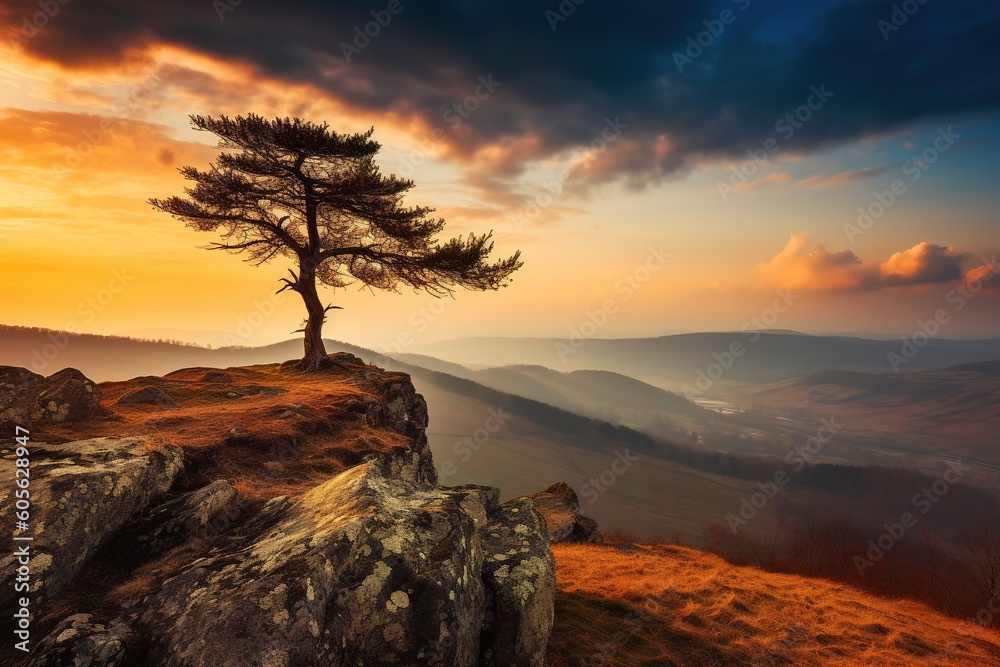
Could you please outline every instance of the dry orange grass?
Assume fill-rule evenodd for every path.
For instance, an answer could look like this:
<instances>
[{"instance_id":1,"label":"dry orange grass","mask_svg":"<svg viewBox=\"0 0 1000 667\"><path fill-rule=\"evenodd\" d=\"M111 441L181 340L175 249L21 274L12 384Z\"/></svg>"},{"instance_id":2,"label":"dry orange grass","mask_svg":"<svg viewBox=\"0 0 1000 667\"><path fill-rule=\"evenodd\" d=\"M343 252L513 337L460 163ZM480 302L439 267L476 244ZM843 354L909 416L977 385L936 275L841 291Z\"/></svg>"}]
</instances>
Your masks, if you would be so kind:
<instances>
[{"instance_id":1,"label":"dry orange grass","mask_svg":"<svg viewBox=\"0 0 1000 667\"><path fill-rule=\"evenodd\" d=\"M683 547L661 545L636 547L625 545L554 545L558 583L555 624L549 646L549 665L555 667L587 665L730 666L813 665L817 666L962 665L981 667L1000 664L1000 633L944 616L917 602L884 600L829 582L733 566L714 555Z\"/></svg>"},{"instance_id":2,"label":"dry orange grass","mask_svg":"<svg viewBox=\"0 0 1000 667\"><path fill-rule=\"evenodd\" d=\"M222 478L227 479L249 500L264 500L280 495L298 495L358 463L369 453L381 453L409 445L408 439L391 430L374 428L359 421L358 412L363 410L366 397L379 399L372 387L358 384L356 369L348 368L309 374L276 365L224 369L233 381L225 384L200 381L210 368L183 369L162 377L141 377L126 381L101 383L102 405L110 414L105 418L39 427L32 434L37 440L64 441L106 436L152 435L154 447L168 443L184 447L187 472L181 486L189 489ZM128 405L115 403L121 397L143 387L158 387L175 401L176 405Z\"/></svg>"},{"instance_id":3,"label":"dry orange grass","mask_svg":"<svg viewBox=\"0 0 1000 667\"><path fill-rule=\"evenodd\" d=\"M409 439L392 430L372 427L360 421L370 399L382 400L378 388L365 383L359 367L331 368L312 375L277 365L224 369L233 382L203 382L205 374L218 369L194 368L173 372L163 377L145 377L99 384L106 416L81 422L41 425L32 429L33 440L58 442L108 436L151 436L147 452L171 444L184 448L186 471L173 491L178 492L200 487L220 478L230 480L242 502L251 505L281 495L298 496L361 461L367 454L387 452L410 444ZM64 617L80 611L114 614L118 608L142 599L179 570L206 553L212 540L195 540L144 562L136 562L126 550L105 554L105 558L91 565L38 622L36 631L43 635ZM146 387L158 387L175 402L171 405L133 405L116 403L122 396Z\"/></svg>"}]
</instances>

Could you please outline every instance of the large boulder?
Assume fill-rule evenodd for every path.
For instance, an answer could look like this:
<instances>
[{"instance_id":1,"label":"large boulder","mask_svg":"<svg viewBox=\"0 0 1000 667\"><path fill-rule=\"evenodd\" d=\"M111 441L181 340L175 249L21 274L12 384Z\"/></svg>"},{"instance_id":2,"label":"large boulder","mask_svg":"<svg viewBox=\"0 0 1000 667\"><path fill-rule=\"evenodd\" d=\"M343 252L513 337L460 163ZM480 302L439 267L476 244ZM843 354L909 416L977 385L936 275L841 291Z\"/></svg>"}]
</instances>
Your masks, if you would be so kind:
<instances>
[{"instance_id":1,"label":"large boulder","mask_svg":"<svg viewBox=\"0 0 1000 667\"><path fill-rule=\"evenodd\" d=\"M106 439L35 448L32 461L42 478L40 505L51 509L41 518L32 568L42 576L37 593L47 602L98 551L92 571L113 573L114 590L91 609L76 585L65 596L67 618L43 618L35 628L46 635L32 649L31 667L60 664L106 667L146 664L167 667L273 667L354 665L483 667L504 665L543 666L552 622L555 587L553 560L545 521L527 498L500 504L498 489L479 486L439 487L425 432L428 407L405 374L384 372L349 355L332 355L326 365L340 392L320 415L304 404L280 404L271 409L299 415L305 432L317 432L339 444L325 417L354 431L396 432L392 446L355 458L361 462L305 491L289 484L289 492L303 495L271 497L238 492L229 481L201 476L198 448L187 449L189 472L179 481L177 494L166 492L181 466L180 452L155 450L151 442ZM251 426L234 428L225 441L249 442L258 437ZM0 561L4 574L14 571L9 559ZM79 579L82 587L94 586L88 575ZM342 390L345 377L358 391ZM306 479L319 478L311 468Z\"/></svg>"},{"instance_id":2,"label":"large boulder","mask_svg":"<svg viewBox=\"0 0 1000 667\"><path fill-rule=\"evenodd\" d=\"M148 558L165 552L172 548L194 540L213 537L227 531L240 517L242 509L235 488L226 480L217 480L211 484L163 503L144 515L128 533L120 538L128 542L119 548Z\"/></svg>"},{"instance_id":3,"label":"large boulder","mask_svg":"<svg viewBox=\"0 0 1000 667\"><path fill-rule=\"evenodd\" d=\"M481 635L481 666L486 667L505 667L511 665L540 667L545 664L545 651L553 623L555 586L555 566L544 521L528 499L515 499L504 504L492 514L486 528L483 574L487 595L487 611Z\"/></svg>"},{"instance_id":4,"label":"large boulder","mask_svg":"<svg viewBox=\"0 0 1000 667\"><path fill-rule=\"evenodd\" d=\"M62 590L84 566L95 552L118 530L169 489L184 465L180 448L169 446L161 447L148 437L102 438L58 444L30 443L30 508L29 529L18 534L29 535L34 539L17 545L28 545L30 553L31 599L36 611L43 610L43 605ZM0 611L12 607L16 596L13 584L17 569L17 559L12 550L6 548L0 556ZM0 486L0 515L13 518L15 510L15 485L7 483ZM0 457L0 479L15 480L15 450L7 449Z\"/></svg>"},{"instance_id":5,"label":"large boulder","mask_svg":"<svg viewBox=\"0 0 1000 667\"><path fill-rule=\"evenodd\" d=\"M275 498L238 538L168 581L147 602L136 627L152 640L148 659L165 667L221 667L251 665L443 665L472 666L480 664L482 629L487 612L486 574L497 611L531 609L531 618L543 620L538 628L501 618L504 635L530 661L504 664L541 665L550 628L554 592L550 551L538 528L543 524L530 505L498 508L498 490L481 487L437 488L413 484L393 474L389 461L373 460L349 470L309 492L296 502ZM489 553L494 565L507 558L512 568L507 577L484 571L484 555Z\"/></svg>"},{"instance_id":6,"label":"large boulder","mask_svg":"<svg viewBox=\"0 0 1000 667\"><path fill-rule=\"evenodd\" d=\"M136 662L129 656L134 655L139 639L134 631L123 623L103 624L94 620L90 614L75 614L63 620L38 646L31 649L29 667L50 667L55 665L79 667L132 667Z\"/></svg>"},{"instance_id":7,"label":"large boulder","mask_svg":"<svg viewBox=\"0 0 1000 667\"><path fill-rule=\"evenodd\" d=\"M115 403L122 405L155 405L168 407L172 407L177 405L175 400L159 387L151 386L146 386L128 393L120 397Z\"/></svg>"},{"instance_id":8,"label":"large boulder","mask_svg":"<svg viewBox=\"0 0 1000 667\"><path fill-rule=\"evenodd\" d=\"M87 419L101 414L100 402L101 393L97 385L76 369L69 368L61 370L47 377L36 374L24 368L0 366L0 427L7 428L13 425L28 427L36 423L74 421Z\"/></svg>"},{"instance_id":9,"label":"large boulder","mask_svg":"<svg viewBox=\"0 0 1000 667\"><path fill-rule=\"evenodd\" d=\"M566 482L557 482L543 490L521 497L531 501L536 510L544 517L551 542L603 542L603 537L599 530L596 520L583 515L576 492Z\"/></svg>"}]
</instances>

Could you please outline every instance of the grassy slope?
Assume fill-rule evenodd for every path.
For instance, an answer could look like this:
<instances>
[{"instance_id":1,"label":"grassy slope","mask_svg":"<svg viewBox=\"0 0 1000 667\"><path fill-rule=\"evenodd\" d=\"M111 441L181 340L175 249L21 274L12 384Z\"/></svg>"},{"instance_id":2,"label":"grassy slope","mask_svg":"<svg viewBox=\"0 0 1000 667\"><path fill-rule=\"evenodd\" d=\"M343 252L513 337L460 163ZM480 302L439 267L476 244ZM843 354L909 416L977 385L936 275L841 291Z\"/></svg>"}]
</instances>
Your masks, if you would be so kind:
<instances>
[{"instance_id":1,"label":"grassy slope","mask_svg":"<svg viewBox=\"0 0 1000 667\"><path fill-rule=\"evenodd\" d=\"M710 554L677 546L650 546L627 552L611 545L555 545L558 587L555 625L549 648L549 666L558 667L585 665L658 666L741 665L751 666L788 665L814 666L963 665L982 667L1000 664L1000 633L942 615L919 603L883 600L834 583L732 566Z\"/></svg>"},{"instance_id":2,"label":"grassy slope","mask_svg":"<svg viewBox=\"0 0 1000 667\"><path fill-rule=\"evenodd\" d=\"M274 365L225 369L232 383L216 383L200 381L209 368L182 369L162 377L144 376L125 381L99 383L106 416L82 422L45 424L32 427L32 437L39 441L68 441L95 437L147 435L184 448L187 461L183 487L195 488L220 478L229 479L243 495L261 501L280 495L298 495L362 461L368 453L383 453L408 444L408 440L394 431L374 428L358 421L358 412L366 409L360 399L375 389L358 383L355 369L334 369L313 376ZM171 405L128 404L116 403L122 396L147 387L161 388L175 403Z\"/></svg>"}]
</instances>

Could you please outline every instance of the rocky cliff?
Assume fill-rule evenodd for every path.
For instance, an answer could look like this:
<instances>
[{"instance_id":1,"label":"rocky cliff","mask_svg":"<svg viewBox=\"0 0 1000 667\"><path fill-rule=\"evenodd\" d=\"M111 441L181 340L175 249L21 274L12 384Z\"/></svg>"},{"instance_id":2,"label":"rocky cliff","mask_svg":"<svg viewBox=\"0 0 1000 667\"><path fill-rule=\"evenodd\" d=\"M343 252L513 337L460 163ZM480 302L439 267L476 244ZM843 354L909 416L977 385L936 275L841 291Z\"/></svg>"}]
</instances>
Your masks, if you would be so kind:
<instances>
[{"instance_id":1,"label":"rocky cliff","mask_svg":"<svg viewBox=\"0 0 1000 667\"><path fill-rule=\"evenodd\" d=\"M5 429L16 423L30 429L31 495L30 608L33 614L30 653L13 656L30 665L214 667L337 665L542 665L553 620L554 566L546 522L529 496L500 504L497 488L439 486L426 438L427 406L404 374L385 372L348 355L333 355L323 373L303 376L290 365L227 370L189 369L165 376L95 386L76 371L46 378L8 368L0 370L0 403ZM20 606L10 579L18 572L13 555L0 559L0 606L6 619ZM2 479L14 480L15 451L8 445L0 462ZM0 493L0 513L14 513L13 487L5 482Z\"/></svg>"}]
</instances>

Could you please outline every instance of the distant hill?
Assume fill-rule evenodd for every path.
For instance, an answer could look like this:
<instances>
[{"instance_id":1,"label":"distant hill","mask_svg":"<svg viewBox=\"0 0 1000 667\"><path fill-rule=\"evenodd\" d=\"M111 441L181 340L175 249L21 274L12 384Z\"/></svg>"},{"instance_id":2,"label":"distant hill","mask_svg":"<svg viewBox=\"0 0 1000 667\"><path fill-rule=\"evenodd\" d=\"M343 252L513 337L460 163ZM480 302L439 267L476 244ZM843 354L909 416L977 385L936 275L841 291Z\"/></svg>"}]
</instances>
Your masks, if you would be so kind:
<instances>
[{"instance_id":1,"label":"distant hill","mask_svg":"<svg viewBox=\"0 0 1000 667\"><path fill-rule=\"evenodd\" d=\"M603 339L575 340L548 338L465 338L418 346L414 350L454 363L467 365L487 363L494 366L519 365L539 365L562 371L581 370L603 370L615 372L674 390L685 384L695 385L700 371L721 381L771 382L825 370L849 370L873 373L891 372L889 353L899 354L902 343L898 340L870 340L850 337L748 332L744 333L698 333L639 339ZM902 369L907 370L941 369L956 365L1000 359L1000 340L962 340L932 339ZM729 349L738 342L743 353L731 359Z\"/></svg>"},{"instance_id":2,"label":"distant hill","mask_svg":"<svg viewBox=\"0 0 1000 667\"><path fill-rule=\"evenodd\" d=\"M891 434L895 448L909 452L941 453L983 463L1000 474L1000 452L996 445L996 435L1000 430L1000 361L984 361L953 366L939 370L927 370L889 374L873 374L849 371L823 371L792 379L733 390L727 394L728 400L744 405L754 405L777 411L808 411L836 416L849 426L850 431L876 437Z\"/></svg>"},{"instance_id":3,"label":"distant hill","mask_svg":"<svg viewBox=\"0 0 1000 667\"><path fill-rule=\"evenodd\" d=\"M467 379L401 361L353 345L326 340L328 352L345 351L384 368L409 373L416 388L428 402L430 422L426 430L435 462L446 484L472 483L499 486L507 498L533 492L550 484L553 479L563 479L579 490L610 468L620 451L640 452L646 465L637 466L592 504L584 497L587 512L607 525L623 527L641 534L672 534L679 529L690 540L700 543L702 527L741 502L739 498L753 492L752 482L696 470L649 455L653 442L647 435L527 398L513 395ZM1 327L0 332L0 365L25 366L47 376L64 367L76 367L96 381L121 381L138 376L165 376L178 369L198 367L228 368L281 362L301 356L301 342L290 341L258 348L207 349L198 347L83 334L75 335L16 327ZM45 346L59 344L59 352L42 367L31 364L36 353L44 354ZM776 520L774 512L768 509L754 527L762 531ZM466 374L470 371L424 358L418 361ZM566 378L562 391L569 391L575 382ZM650 386L652 393L678 399ZM592 378L586 374L580 375L582 385ZM496 429L497 416L505 417ZM553 382L561 375L551 371Z\"/></svg>"},{"instance_id":4,"label":"distant hill","mask_svg":"<svg viewBox=\"0 0 1000 667\"><path fill-rule=\"evenodd\" d=\"M424 355L405 354L398 356L398 360L429 369L468 379L491 388L529 398L585 415L610 420L640 428L648 421L651 414L660 414L668 418L681 421L704 419L711 413L677 394L618 373L598 370L557 371L541 366L519 365L488 368L477 370Z\"/></svg>"},{"instance_id":5,"label":"distant hill","mask_svg":"<svg viewBox=\"0 0 1000 667\"><path fill-rule=\"evenodd\" d=\"M983 375L1000 376L1000 360L995 361L965 364L950 367L944 370L952 371L973 373Z\"/></svg>"},{"instance_id":6,"label":"distant hill","mask_svg":"<svg viewBox=\"0 0 1000 667\"><path fill-rule=\"evenodd\" d=\"M417 390L426 397L430 418L427 434L437 466L446 484L486 484L500 487L506 497L532 492L559 478L579 489L585 510L605 525L620 527L639 534L671 535L677 530L693 543L703 543L703 527L725 516L756 491L755 483L770 476L782 459L732 456L710 451L706 445L664 447L648 435L589 416L584 409L568 410L546 402L594 406L604 391L609 404L662 405L668 410L698 410L677 396L623 376L602 371L557 372L541 368L485 369L483 377L496 385L548 398L544 401L505 391L462 377L400 361L351 345L327 340L328 351L346 351L385 368L409 373ZM98 380L119 380L142 375L165 375L178 368L253 366L296 358L302 353L299 340L264 347L209 350L198 347L86 335L66 335L38 330L7 328L0 330L0 364L32 367L32 354L57 341L63 348L39 372L48 375L70 365ZM778 513L799 514L800 502L830 506L825 489L807 490L811 482L799 474L803 489L785 489L780 503L773 503L762 509L748 530L757 533L774 528ZM621 474L620 456L626 449L642 459ZM885 507L861 498L856 503L858 511ZM477 372L446 364L436 365L475 378ZM836 502L846 509L852 502L839 497ZM938 511L933 519L944 521L947 515Z\"/></svg>"}]
</instances>

